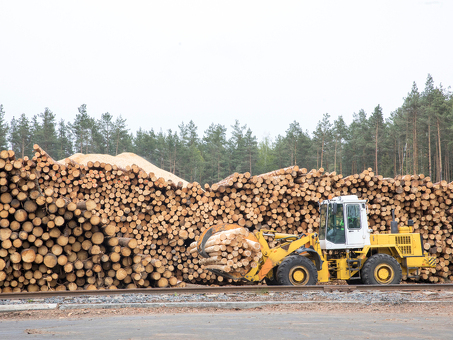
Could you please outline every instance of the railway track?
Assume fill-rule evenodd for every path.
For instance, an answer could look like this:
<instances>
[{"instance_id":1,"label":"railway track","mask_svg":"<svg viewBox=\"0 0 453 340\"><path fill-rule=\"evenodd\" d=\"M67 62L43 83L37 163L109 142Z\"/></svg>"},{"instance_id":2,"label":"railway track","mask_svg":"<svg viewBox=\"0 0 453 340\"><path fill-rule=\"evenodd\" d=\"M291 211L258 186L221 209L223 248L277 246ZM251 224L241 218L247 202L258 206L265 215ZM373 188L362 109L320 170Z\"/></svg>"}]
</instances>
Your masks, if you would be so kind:
<instances>
[{"instance_id":1,"label":"railway track","mask_svg":"<svg viewBox=\"0 0 453 340\"><path fill-rule=\"evenodd\" d=\"M257 293L262 294L268 292L289 292L322 291L326 292L339 291L343 292L362 291L421 291L425 290L434 291L453 291L453 284L401 284L397 285L325 285L303 286L267 286L263 285L245 286L198 287L170 288L127 289L107 290L88 290L66 291L29 292L11 293L0 293L0 300L21 299L42 299L52 297L100 296L99 295L109 296L129 294L142 294L153 295L176 294L196 294L243 293Z\"/></svg>"}]
</instances>

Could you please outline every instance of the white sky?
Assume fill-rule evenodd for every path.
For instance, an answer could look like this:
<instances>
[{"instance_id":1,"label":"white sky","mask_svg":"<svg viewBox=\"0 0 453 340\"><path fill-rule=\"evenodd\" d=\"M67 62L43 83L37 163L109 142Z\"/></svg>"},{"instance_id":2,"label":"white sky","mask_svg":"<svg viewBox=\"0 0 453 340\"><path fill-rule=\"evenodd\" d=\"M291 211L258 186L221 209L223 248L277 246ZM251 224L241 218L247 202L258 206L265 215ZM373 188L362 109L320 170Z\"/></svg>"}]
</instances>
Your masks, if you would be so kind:
<instances>
[{"instance_id":1,"label":"white sky","mask_svg":"<svg viewBox=\"0 0 453 340\"><path fill-rule=\"evenodd\" d=\"M452 48L453 30L453 1L169 1L0 1L0 104L4 105L7 120L24 113L31 117L49 107L59 119L72 120L81 104L85 103L91 116L98 118L105 112L125 117L130 129L177 130L180 123L193 120L198 127L200 138L211 123L224 124L230 132L235 119L251 128L260 140L268 133L272 138L284 133L292 121L297 120L304 129L312 132L321 116L327 112L335 119L341 114L349 125L353 114L363 108L369 114L378 103L383 107L385 117L402 104L414 80L422 91L428 72L432 75L436 85L453 86Z\"/></svg>"}]
</instances>

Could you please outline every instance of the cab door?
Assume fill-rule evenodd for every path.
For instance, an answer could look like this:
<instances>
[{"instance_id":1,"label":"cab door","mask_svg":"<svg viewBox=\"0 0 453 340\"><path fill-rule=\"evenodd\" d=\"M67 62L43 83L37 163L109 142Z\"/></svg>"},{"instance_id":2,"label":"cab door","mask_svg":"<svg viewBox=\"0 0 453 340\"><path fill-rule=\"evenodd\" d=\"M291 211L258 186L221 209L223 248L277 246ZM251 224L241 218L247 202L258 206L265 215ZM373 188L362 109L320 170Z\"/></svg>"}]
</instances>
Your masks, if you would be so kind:
<instances>
[{"instance_id":1,"label":"cab door","mask_svg":"<svg viewBox=\"0 0 453 340\"><path fill-rule=\"evenodd\" d=\"M362 229L361 212L360 204L346 204L346 211L346 242L347 246L363 246L364 244L363 233Z\"/></svg>"}]
</instances>

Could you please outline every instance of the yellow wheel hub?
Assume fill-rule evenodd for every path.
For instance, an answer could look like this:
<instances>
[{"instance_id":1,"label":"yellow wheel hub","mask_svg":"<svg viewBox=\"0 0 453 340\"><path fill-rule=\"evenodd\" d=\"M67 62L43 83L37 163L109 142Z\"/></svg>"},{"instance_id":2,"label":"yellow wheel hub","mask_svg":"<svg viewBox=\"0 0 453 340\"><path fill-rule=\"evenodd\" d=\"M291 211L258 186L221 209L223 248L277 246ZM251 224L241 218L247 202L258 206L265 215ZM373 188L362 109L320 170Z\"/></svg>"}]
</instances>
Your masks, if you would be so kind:
<instances>
[{"instance_id":1,"label":"yellow wheel hub","mask_svg":"<svg viewBox=\"0 0 453 340\"><path fill-rule=\"evenodd\" d=\"M379 284L389 284L393 281L395 274L394 270L393 269L390 265L386 264L380 264L375 268L374 272L374 276L376 280Z\"/></svg>"},{"instance_id":2,"label":"yellow wheel hub","mask_svg":"<svg viewBox=\"0 0 453 340\"><path fill-rule=\"evenodd\" d=\"M307 284L308 281L310 276L305 267L299 266L292 268L289 274L289 278L292 284L295 285L303 285Z\"/></svg>"}]
</instances>

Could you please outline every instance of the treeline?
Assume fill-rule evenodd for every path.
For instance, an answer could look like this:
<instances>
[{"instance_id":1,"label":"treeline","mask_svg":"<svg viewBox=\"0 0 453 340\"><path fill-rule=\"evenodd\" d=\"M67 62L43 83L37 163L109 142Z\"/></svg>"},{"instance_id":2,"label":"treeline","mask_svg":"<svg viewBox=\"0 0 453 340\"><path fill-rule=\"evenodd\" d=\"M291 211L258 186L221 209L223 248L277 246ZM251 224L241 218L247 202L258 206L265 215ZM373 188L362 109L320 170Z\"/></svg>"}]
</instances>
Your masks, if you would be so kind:
<instances>
[{"instance_id":1,"label":"treeline","mask_svg":"<svg viewBox=\"0 0 453 340\"><path fill-rule=\"evenodd\" d=\"M215 183L234 172L258 174L293 165L310 169L323 167L328 172L334 171L346 175L358 173L367 168L372 167L374 172L385 177L393 177L399 174L426 174L435 182L442 180L451 181L453 168L452 132L453 120L453 95L441 85L435 86L432 76L428 75L424 90L420 92L415 82L399 108L392 112L389 118L384 120L381 106L377 105L368 115L364 110L354 113L352 123L347 125L341 115L333 121L328 113L324 114L311 134L303 129L298 121L291 123L285 134L275 138L267 137L260 142L249 128L236 120L227 137L227 127L213 123L200 137L197 127L192 121L180 124L177 129L164 132L141 128L133 134L128 128L126 119L121 116L114 117L106 111L98 121L89 115L85 104L80 106L73 122L67 122L62 119L57 122L56 115L48 108L30 119L24 114L7 122L2 104L0 106L0 149L11 148L20 156L32 156L32 145L37 143L56 159L63 159L77 152L86 153L99 153L115 155L124 152L134 152L161 168L171 172L187 180L202 183Z\"/></svg>"}]
</instances>

